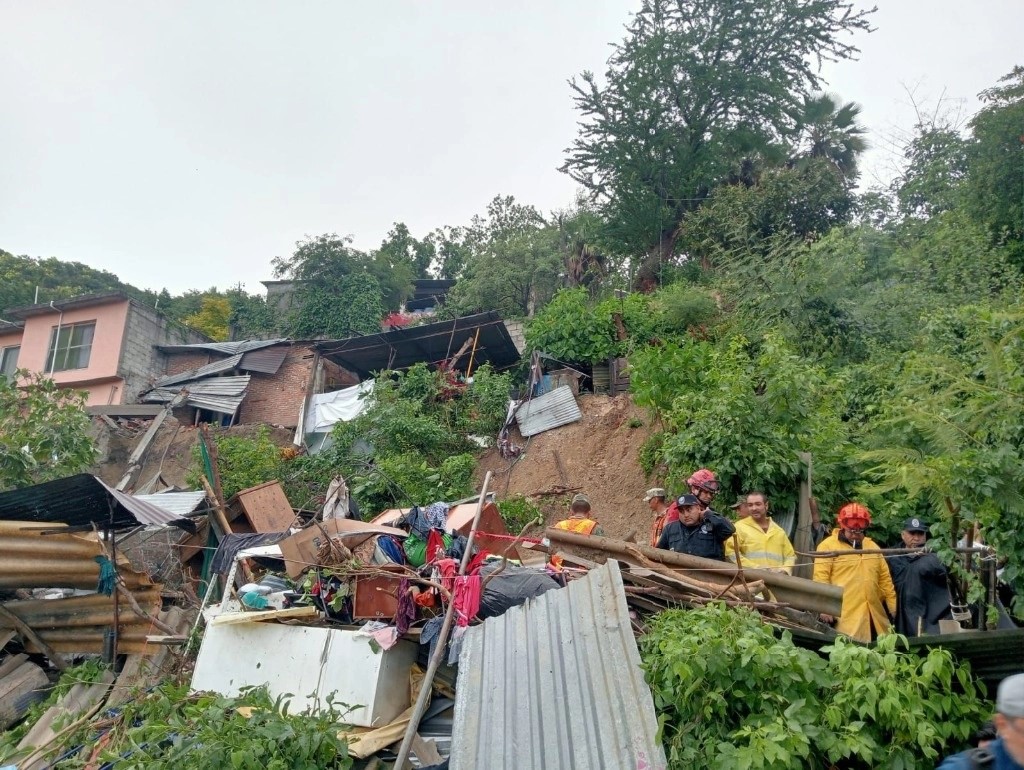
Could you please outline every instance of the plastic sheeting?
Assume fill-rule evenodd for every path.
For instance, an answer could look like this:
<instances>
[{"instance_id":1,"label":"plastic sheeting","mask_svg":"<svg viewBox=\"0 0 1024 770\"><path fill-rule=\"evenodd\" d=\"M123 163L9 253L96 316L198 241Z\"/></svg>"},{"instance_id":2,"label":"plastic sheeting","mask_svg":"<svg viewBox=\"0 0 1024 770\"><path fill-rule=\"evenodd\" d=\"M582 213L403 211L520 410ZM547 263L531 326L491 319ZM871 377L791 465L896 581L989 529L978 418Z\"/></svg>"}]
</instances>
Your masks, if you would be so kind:
<instances>
[{"instance_id":1,"label":"plastic sheeting","mask_svg":"<svg viewBox=\"0 0 1024 770\"><path fill-rule=\"evenodd\" d=\"M307 411L305 429L306 433L317 433L328 432L337 422L353 420L369 406L369 396L373 391L374 380L370 379L351 387L332 392L314 395Z\"/></svg>"}]
</instances>

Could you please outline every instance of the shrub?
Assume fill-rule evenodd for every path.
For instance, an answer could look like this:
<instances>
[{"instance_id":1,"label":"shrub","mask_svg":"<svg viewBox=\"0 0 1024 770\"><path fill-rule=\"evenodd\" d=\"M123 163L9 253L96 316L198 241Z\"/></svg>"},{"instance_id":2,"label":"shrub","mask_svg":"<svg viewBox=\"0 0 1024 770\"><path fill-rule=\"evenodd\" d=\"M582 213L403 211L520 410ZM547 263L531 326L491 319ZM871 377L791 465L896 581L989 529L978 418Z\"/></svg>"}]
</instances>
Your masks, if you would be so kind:
<instances>
[{"instance_id":1,"label":"shrub","mask_svg":"<svg viewBox=\"0 0 1024 770\"><path fill-rule=\"evenodd\" d=\"M269 431L265 426L261 426L252 438L211 433L217 450L219 470L223 495L226 500L241 490L279 478L282 474L283 465L279 449L270 438ZM192 449L192 465L186 479L191 487L201 489L204 472L200 444L196 443Z\"/></svg>"},{"instance_id":2,"label":"shrub","mask_svg":"<svg viewBox=\"0 0 1024 770\"><path fill-rule=\"evenodd\" d=\"M498 503L499 512L510 533L519 534L527 524L539 518L543 520L544 516L542 511L534 502L520 495L509 498Z\"/></svg>"}]
</instances>

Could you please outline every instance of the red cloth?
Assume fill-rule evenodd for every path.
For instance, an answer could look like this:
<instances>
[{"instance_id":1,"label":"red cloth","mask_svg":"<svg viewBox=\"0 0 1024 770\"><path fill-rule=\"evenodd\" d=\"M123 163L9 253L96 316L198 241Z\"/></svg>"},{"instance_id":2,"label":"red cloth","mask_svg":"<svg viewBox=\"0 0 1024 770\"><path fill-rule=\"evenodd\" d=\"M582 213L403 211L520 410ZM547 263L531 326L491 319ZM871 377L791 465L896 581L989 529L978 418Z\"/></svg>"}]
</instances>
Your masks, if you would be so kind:
<instances>
[{"instance_id":1,"label":"red cloth","mask_svg":"<svg viewBox=\"0 0 1024 770\"><path fill-rule=\"evenodd\" d=\"M434 528L429 531L425 552L426 563L431 563L440 558L444 558L445 548L443 537L441 533L438 529Z\"/></svg>"},{"instance_id":2,"label":"red cloth","mask_svg":"<svg viewBox=\"0 0 1024 770\"><path fill-rule=\"evenodd\" d=\"M667 508L665 513L664 524L666 525L671 522L679 520L679 510L677 501L673 501Z\"/></svg>"},{"instance_id":3,"label":"red cloth","mask_svg":"<svg viewBox=\"0 0 1024 770\"><path fill-rule=\"evenodd\" d=\"M477 575L455 577L455 587L453 600L456 612L456 621L459 626L467 626L472 619L478 614L480 608L481 594L481 578L478 574Z\"/></svg>"},{"instance_id":4,"label":"red cloth","mask_svg":"<svg viewBox=\"0 0 1024 770\"><path fill-rule=\"evenodd\" d=\"M441 584L445 591L451 593L453 589L454 581L458 571L458 562L451 558L447 559L442 559L436 562L435 567L439 575Z\"/></svg>"}]
</instances>

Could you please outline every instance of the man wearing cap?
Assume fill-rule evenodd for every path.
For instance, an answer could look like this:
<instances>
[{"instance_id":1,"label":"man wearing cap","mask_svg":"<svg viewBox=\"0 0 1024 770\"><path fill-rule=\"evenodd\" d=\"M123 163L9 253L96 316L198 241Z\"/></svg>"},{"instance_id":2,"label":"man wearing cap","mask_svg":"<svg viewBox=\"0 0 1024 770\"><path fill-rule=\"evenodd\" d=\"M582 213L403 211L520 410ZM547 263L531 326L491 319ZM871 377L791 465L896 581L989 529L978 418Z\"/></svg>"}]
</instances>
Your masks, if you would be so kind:
<instances>
[{"instance_id":1,"label":"man wearing cap","mask_svg":"<svg viewBox=\"0 0 1024 770\"><path fill-rule=\"evenodd\" d=\"M554 528L585 535L604 535L603 531L598 523L590 518L591 506L589 499L584 494L578 494L573 497L570 506L570 517L556 523Z\"/></svg>"},{"instance_id":2,"label":"man wearing cap","mask_svg":"<svg viewBox=\"0 0 1024 770\"><path fill-rule=\"evenodd\" d=\"M840 618L822 615L822 621L829 622L836 621L836 630L861 642L869 642L890 628L890 616L896 613L896 594L888 567L876 543L864 534L871 522L871 514L863 504L852 502L841 507L837 518L838 526L831 535L818 545L817 552L836 554L816 558L813 575L815 581L844 587Z\"/></svg>"},{"instance_id":3,"label":"man wearing cap","mask_svg":"<svg viewBox=\"0 0 1024 770\"><path fill-rule=\"evenodd\" d=\"M667 522L656 545L658 548L710 559L725 560L724 544L735 532L735 527L729 520L710 510L702 508L701 501L694 495L682 495L677 501L679 512L679 520Z\"/></svg>"},{"instance_id":4,"label":"man wearing cap","mask_svg":"<svg viewBox=\"0 0 1024 770\"><path fill-rule=\"evenodd\" d=\"M947 570L935 553L923 553L898 555L887 558L897 596L896 630L909 637L939 633L939 620L951 617L950 597L947 579ZM901 536L904 547L924 549L928 534L928 527L921 518L912 517L906 520Z\"/></svg>"},{"instance_id":5,"label":"man wearing cap","mask_svg":"<svg viewBox=\"0 0 1024 770\"><path fill-rule=\"evenodd\" d=\"M995 727L999 737L984 748L975 748L950 757L944 760L937 770L969 770L973 768L987 768L991 770L1024 770L1024 672L1007 677L1001 682L997 690Z\"/></svg>"},{"instance_id":6,"label":"man wearing cap","mask_svg":"<svg viewBox=\"0 0 1024 770\"><path fill-rule=\"evenodd\" d=\"M768 513L769 505L766 495L759 491L750 491L745 498L745 506L749 515L738 520L735 527L739 546L740 562L742 566L771 569L791 573L796 560L794 548L784 530L772 520ZM731 538L725 545L726 557L736 563L736 548Z\"/></svg>"},{"instance_id":7,"label":"man wearing cap","mask_svg":"<svg viewBox=\"0 0 1024 770\"><path fill-rule=\"evenodd\" d=\"M650 543L652 547L656 547L666 522L667 509L666 500L667 496L666 491L662 488L650 488L646 493L643 499L648 505L650 510L655 516L652 526Z\"/></svg>"}]
</instances>

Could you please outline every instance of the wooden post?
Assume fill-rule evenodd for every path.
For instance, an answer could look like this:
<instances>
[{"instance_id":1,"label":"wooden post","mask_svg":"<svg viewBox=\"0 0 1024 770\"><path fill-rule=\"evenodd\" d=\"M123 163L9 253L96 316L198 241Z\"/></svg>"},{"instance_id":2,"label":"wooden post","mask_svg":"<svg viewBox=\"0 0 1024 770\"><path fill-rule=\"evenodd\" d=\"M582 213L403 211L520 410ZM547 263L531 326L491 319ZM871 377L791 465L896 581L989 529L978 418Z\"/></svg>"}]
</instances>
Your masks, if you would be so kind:
<instances>
[{"instance_id":1,"label":"wooden post","mask_svg":"<svg viewBox=\"0 0 1024 770\"><path fill-rule=\"evenodd\" d=\"M800 482L798 508L797 525L794 540L794 550L802 552L811 552L814 548L812 532L813 519L811 506L812 486L812 457L810 453L801 452L797 454L806 467L806 473L802 475ZM810 580L813 575L813 564L802 562L794 566L793 575Z\"/></svg>"},{"instance_id":2,"label":"wooden post","mask_svg":"<svg viewBox=\"0 0 1024 770\"><path fill-rule=\"evenodd\" d=\"M433 679L446 651L448 637L454 618L454 601L450 601L448 606L434 653L431 658L420 689L415 706L398 753L395 765L396 770L403 770L406 766L413 741L418 729L418 725L428 703ZM485 503L492 472L487 471L464 553L458 572L458 576L463 576L468 562L471 557L473 544L482 511Z\"/></svg>"}]
</instances>

